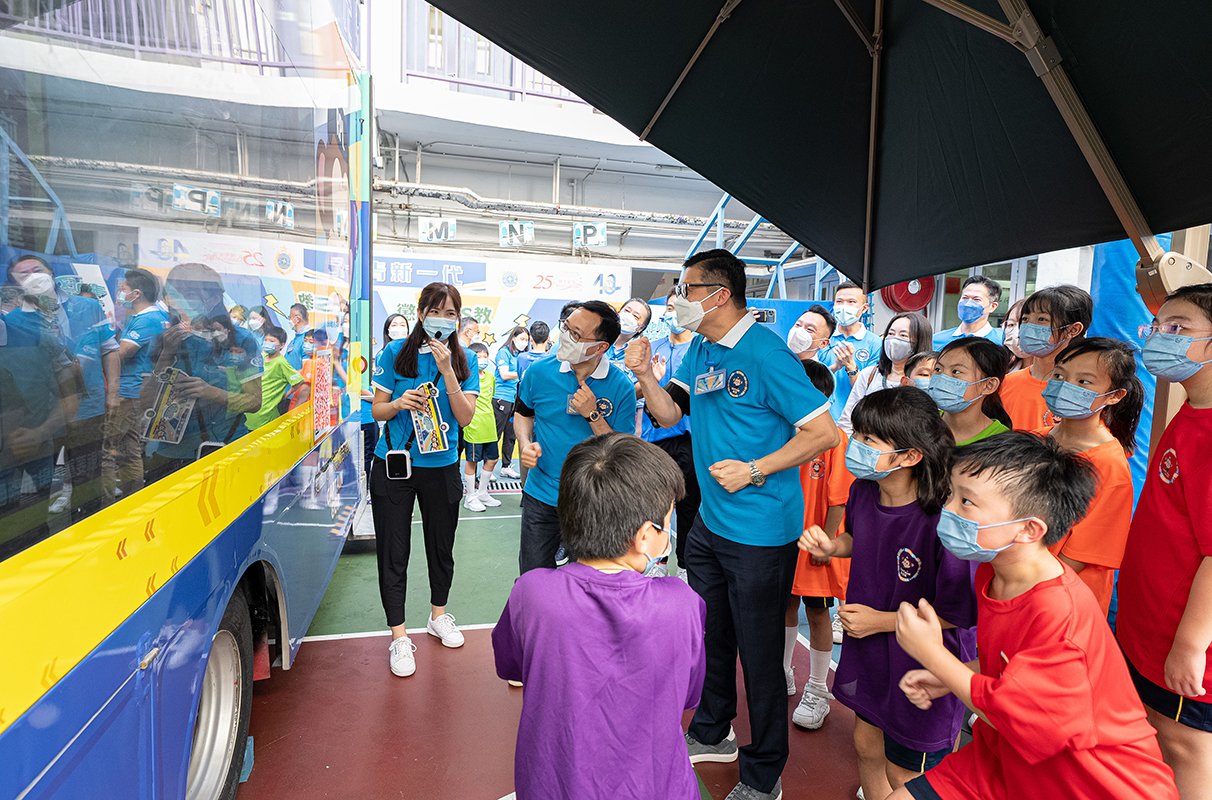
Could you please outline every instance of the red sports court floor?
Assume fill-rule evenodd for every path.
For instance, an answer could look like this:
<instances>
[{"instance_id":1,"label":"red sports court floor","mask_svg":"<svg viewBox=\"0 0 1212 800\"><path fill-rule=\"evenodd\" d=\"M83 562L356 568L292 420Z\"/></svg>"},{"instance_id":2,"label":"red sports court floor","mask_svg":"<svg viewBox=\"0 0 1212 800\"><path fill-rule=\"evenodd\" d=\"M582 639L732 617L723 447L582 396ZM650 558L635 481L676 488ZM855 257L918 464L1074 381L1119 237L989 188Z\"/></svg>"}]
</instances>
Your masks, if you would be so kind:
<instances>
[{"instance_id":1,"label":"red sports court floor","mask_svg":"<svg viewBox=\"0 0 1212 800\"><path fill-rule=\"evenodd\" d=\"M450 800L497 800L513 793L513 755L523 692L495 677L489 628L465 629L466 645L452 651L423 633L413 634L418 667L415 675L402 679L390 674L387 662L388 634L306 641L293 668L255 684L252 713L255 765L238 794L240 800L335 798L444 798ZM782 776L784 797L820 800L852 800L858 787L858 770L852 744L853 713L836 702L821 731L807 732L791 727L791 756ZM696 768L707 796L721 800L738 781L738 767L734 764L701 764ZM740 717L733 723L741 743L748 741L748 724L741 686ZM808 673L808 653L802 644L796 648L794 663L802 677ZM787 698L788 721L798 698Z\"/></svg>"}]
</instances>

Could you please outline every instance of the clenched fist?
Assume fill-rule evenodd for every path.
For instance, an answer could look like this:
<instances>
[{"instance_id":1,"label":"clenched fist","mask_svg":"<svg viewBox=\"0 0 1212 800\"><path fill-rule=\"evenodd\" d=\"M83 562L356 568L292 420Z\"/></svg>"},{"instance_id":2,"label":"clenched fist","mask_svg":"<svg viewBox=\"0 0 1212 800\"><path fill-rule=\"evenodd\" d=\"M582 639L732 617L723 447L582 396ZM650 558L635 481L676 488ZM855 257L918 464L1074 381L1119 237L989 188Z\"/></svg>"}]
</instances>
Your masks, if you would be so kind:
<instances>
[{"instance_id":1,"label":"clenched fist","mask_svg":"<svg viewBox=\"0 0 1212 800\"><path fill-rule=\"evenodd\" d=\"M649 373L651 366L651 344L647 337L638 336L627 345L625 353L625 366L638 377Z\"/></svg>"},{"instance_id":2,"label":"clenched fist","mask_svg":"<svg viewBox=\"0 0 1212 800\"><path fill-rule=\"evenodd\" d=\"M523 447L520 453L521 463L528 470L536 468L538 459L542 456L541 445L535 441Z\"/></svg>"}]
</instances>

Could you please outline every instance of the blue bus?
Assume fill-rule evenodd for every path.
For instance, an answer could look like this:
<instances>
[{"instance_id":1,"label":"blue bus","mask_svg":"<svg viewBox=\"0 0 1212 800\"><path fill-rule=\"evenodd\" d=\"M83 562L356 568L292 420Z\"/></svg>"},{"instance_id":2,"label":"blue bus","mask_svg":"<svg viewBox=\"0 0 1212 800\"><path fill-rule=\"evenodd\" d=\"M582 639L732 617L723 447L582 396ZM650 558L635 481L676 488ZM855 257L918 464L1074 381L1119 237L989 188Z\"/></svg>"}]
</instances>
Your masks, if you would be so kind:
<instances>
[{"instance_id":1,"label":"blue bus","mask_svg":"<svg viewBox=\"0 0 1212 800\"><path fill-rule=\"evenodd\" d=\"M369 340L371 99L368 76L358 64L358 5L312 0L274 5L252 0L36 3L19 0L0 7L0 320L0 672L0 798L233 798L244 760L253 682L290 667L327 586L356 512L365 499L359 408Z\"/></svg>"}]
</instances>

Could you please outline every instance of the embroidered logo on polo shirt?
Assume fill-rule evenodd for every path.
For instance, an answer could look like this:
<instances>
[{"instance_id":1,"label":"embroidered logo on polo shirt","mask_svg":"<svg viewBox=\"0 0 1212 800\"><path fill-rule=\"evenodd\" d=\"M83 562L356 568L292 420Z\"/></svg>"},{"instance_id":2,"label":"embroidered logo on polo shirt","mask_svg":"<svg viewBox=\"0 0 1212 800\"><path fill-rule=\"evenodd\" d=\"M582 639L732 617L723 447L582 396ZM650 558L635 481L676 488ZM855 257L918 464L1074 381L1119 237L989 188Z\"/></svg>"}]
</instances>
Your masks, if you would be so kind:
<instances>
[{"instance_id":1,"label":"embroidered logo on polo shirt","mask_svg":"<svg viewBox=\"0 0 1212 800\"><path fill-rule=\"evenodd\" d=\"M871 355L870 351L866 348L863 348L856 351L855 356L855 360L860 363L865 362L869 359Z\"/></svg>"},{"instance_id":2,"label":"embroidered logo on polo shirt","mask_svg":"<svg viewBox=\"0 0 1212 800\"><path fill-rule=\"evenodd\" d=\"M598 398L596 402L596 408L601 415L608 416L613 412L613 404L608 398Z\"/></svg>"},{"instance_id":3,"label":"embroidered logo on polo shirt","mask_svg":"<svg viewBox=\"0 0 1212 800\"><path fill-rule=\"evenodd\" d=\"M902 548L898 550L897 559L898 578L903 582L908 582L913 580L920 574L921 568L921 560L913 551L908 548Z\"/></svg>"},{"instance_id":4,"label":"embroidered logo on polo shirt","mask_svg":"<svg viewBox=\"0 0 1212 800\"><path fill-rule=\"evenodd\" d=\"M727 390L730 396L734 398L740 398L746 393L749 387L748 379L744 372L740 370L735 370L728 376L727 385Z\"/></svg>"},{"instance_id":5,"label":"embroidered logo on polo shirt","mask_svg":"<svg viewBox=\"0 0 1212 800\"><path fill-rule=\"evenodd\" d=\"M373 376L376 377L381 376L384 372L384 368L380 365L376 365L373 371Z\"/></svg>"},{"instance_id":6,"label":"embroidered logo on polo shirt","mask_svg":"<svg viewBox=\"0 0 1212 800\"><path fill-rule=\"evenodd\" d=\"M809 474L812 479L819 479L824 476L825 465L822 458L816 458L809 464Z\"/></svg>"},{"instance_id":7,"label":"embroidered logo on polo shirt","mask_svg":"<svg viewBox=\"0 0 1212 800\"><path fill-rule=\"evenodd\" d=\"M1159 460L1158 469L1160 479L1167 484L1171 484L1178 478L1180 473L1177 454L1174 448L1169 448L1162 456Z\"/></svg>"}]
</instances>

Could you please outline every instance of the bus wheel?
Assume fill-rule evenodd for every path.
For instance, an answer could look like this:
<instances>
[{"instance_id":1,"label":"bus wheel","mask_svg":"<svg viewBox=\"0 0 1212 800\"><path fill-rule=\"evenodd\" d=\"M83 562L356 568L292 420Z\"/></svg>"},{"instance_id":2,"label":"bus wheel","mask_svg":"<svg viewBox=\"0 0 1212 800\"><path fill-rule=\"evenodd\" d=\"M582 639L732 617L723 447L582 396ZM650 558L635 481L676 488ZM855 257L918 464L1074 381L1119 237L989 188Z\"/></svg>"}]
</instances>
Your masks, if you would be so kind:
<instances>
[{"instance_id":1,"label":"bus wheel","mask_svg":"<svg viewBox=\"0 0 1212 800\"><path fill-rule=\"evenodd\" d=\"M242 589L237 588L226 609L220 626L213 639L202 684L188 771L186 800L231 800L235 795L243 764L251 712L253 645L249 608Z\"/></svg>"}]
</instances>

